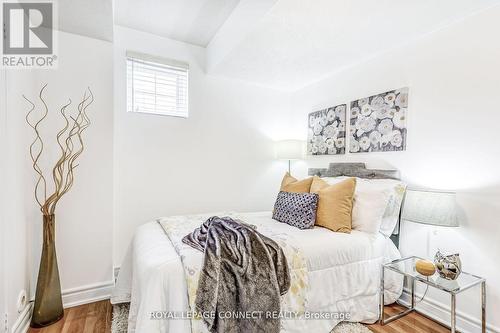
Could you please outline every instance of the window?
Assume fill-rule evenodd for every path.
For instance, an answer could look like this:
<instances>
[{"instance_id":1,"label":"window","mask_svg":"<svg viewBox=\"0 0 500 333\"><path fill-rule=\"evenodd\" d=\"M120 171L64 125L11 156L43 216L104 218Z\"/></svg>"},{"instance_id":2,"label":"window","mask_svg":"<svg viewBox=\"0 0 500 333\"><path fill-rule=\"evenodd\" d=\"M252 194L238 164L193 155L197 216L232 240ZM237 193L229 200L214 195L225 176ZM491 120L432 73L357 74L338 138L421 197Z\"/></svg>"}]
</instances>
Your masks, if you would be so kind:
<instances>
[{"instance_id":1,"label":"window","mask_svg":"<svg viewBox=\"0 0 500 333\"><path fill-rule=\"evenodd\" d=\"M133 112L138 112L183 117L188 117L188 64L172 60L164 59L137 53L127 52L127 110Z\"/></svg>"}]
</instances>

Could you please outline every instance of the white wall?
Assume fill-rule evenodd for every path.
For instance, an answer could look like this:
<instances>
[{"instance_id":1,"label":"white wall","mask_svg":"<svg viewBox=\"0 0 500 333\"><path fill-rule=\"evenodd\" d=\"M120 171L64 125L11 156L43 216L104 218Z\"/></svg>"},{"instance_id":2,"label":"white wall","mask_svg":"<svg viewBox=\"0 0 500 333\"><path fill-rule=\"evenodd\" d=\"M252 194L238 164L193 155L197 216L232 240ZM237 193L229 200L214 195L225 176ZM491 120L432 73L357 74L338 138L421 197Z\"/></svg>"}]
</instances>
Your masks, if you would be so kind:
<instances>
[{"instance_id":1,"label":"white wall","mask_svg":"<svg viewBox=\"0 0 500 333\"><path fill-rule=\"evenodd\" d=\"M79 161L73 188L60 202L56 214L56 242L64 303L68 306L92 298L108 296L112 284L112 195L113 119L112 44L80 36L59 32L58 66L57 70L9 70L7 74L7 110L6 114L7 142L7 186L8 194L6 217L8 234L8 309L10 326L14 325L18 314L16 307L17 296L21 290L26 290L29 297L34 295L41 245L42 218L33 197L35 179L27 149L34 135L25 122L24 117L30 106L20 96L24 94L35 101L42 84L49 83L45 93L50 110L49 116L41 127L45 145L43 165L50 168L58 156L59 149L55 141L55 134L63 125L58 109L71 97L74 106L80 101L87 86L91 87L95 97L95 103L88 109L92 124L84 135L85 150ZM51 169L46 169L45 176L51 180Z\"/></svg>"},{"instance_id":2,"label":"white wall","mask_svg":"<svg viewBox=\"0 0 500 333\"><path fill-rule=\"evenodd\" d=\"M0 156L4 156L0 160L0 184L4 184L4 189L0 191L0 315L7 313L8 304L7 289L7 261L6 252L7 248L6 244L7 240L6 233L6 197L7 193L5 185L6 181L6 169L7 165L6 161L7 147L6 143L7 137L6 132L7 128L6 123L6 86L5 82L6 76L6 72L4 69L0 69ZM5 325L1 324L0 329L4 329Z\"/></svg>"},{"instance_id":3,"label":"white wall","mask_svg":"<svg viewBox=\"0 0 500 333\"><path fill-rule=\"evenodd\" d=\"M2 190L0 193L0 315L6 313L8 299L7 298L6 275L6 259L5 255L6 249L5 224L5 197L6 191ZM5 71L0 68L0 155L5 156L6 152L6 147L5 143L6 139L5 106L6 106L5 99L6 94L5 77ZM0 161L0 184L5 184L5 169L6 165L5 158L1 158Z\"/></svg>"},{"instance_id":4,"label":"white wall","mask_svg":"<svg viewBox=\"0 0 500 333\"><path fill-rule=\"evenodd\" d=\"M204 73L205 49L121 27L116 27L114 40L115 50L115 223L115 265L119 266L136 227L157 217L166 215L231 210L247 211L268 209L272 206L280 178L286 168L285 164L274 161L272 140L282 138L286 135L282 130L288 128L289 95L240 82L208 76ZM189 119L126 112L125 50L131 50L184 61L190 63L189 82Z\"/></svg>"},{"instance_id":5,"label":"white wall","mask_svg":"<svg viewBox=\"0 0 500 333\"><path fill-rule=\"evenodd\" d=\"M4 225L5 223L5 191L0 191L0 314L6 313L7 301L6 277L5 254L5 242L6 242ZM5 133L6 129L5 122L5 71L0 68L0 154L5 156L6 150L5 143L6 137ZM5 184L5 159L1 158L0 161L0 184Z\"/></svg>"},{"instance_id":6,"label":"white wall","mask_svg":"<svg viewBox=\"0 0 500 333\"><path fill-rule=\"evenodd\" d=\"M496 7L424 38L413 44L404 46L339 73L294 93L292 99L294 123L293 128L305 138L308 113L321 107L330 106L406 86L410 87L407 151L395 152L348 154L344 156L308 158L308 166L326 166L329 162L342 161L366 161L369 167L394 167L401 170L403 178L413 185L432 188L456 190L462 207L467 215L467 220L461 228L452 230L437 230L437 235L431 238L430 249L426 245L428 228L408 223L403 225L402 250L404 255L416 254L426 256L433 254L437 245L446 250L461 252L464 270L487 278L487 304L488 323L500 328L500 268L497 261L500 250L500 225L497 220L500 215L500 175L497 170L500 163L500 146L498 142L500 115L500 105L498 101L498 90L500 86L500 39L492 37L500 30L500 8ZM473 289L458 296L458 308L461 313L472 318L480 318L479 289ZM427 298L448 305L450 301L442 294L431 291ZM477 328L461 321L462 325L470 332ZM390 40L390 36L381 36L381 42ZM306 170L302 167L303 176Z\"/></svg>"},{"instance_id":7,"label":"white wall","mask_svg":"<svg viewBox=\"0 0 500 333\"><path fill-rule=\"evenodd\" d=\"M59 211L56 216L58 227L57 242L63 292L67 294L66 303L78 302L78 298L85 295L78 295L81 289L101 287L108 290L95 291L107 295L113 280L112 268L113 172L113 78L113 48L111 43L68 33L59 33L59 68L51 73L39 73L37 79L38 86L45 82L49 83L47 95L54 106L60 105L70 98L76 103L80 101L86 88L91 87L96 101L87 110L92 123L84 135L85 150L80 157L73 188L58 204ZM62 125L59 117L58 129Z\"/></svg>"},{"instance_id":8,"label":"white wall","mask_svg":"<svg viewBox=\"0 0 500 333\"><path fill-rule=\"evenodd\" d=\"M27 309L18 309L17 302L19 293L24 290L29 294L30 290L30 278L31 270L30 261L31 257L28 236L28 223L27 198L31 201L30 192L25 191L28 178L25 172L29 163L24 157L23 153L27 154L28 145L24 143L24 125L23 125L25 106L20 103L20 93L26 91L33 92L32 71L6 70L5 124L5 159L3 181L5 200L3 215L5 219L5 247L6 255L5 262L6 272L7 326L17 328L23 325L22 321Z\"/></svg>"}]
</instances>

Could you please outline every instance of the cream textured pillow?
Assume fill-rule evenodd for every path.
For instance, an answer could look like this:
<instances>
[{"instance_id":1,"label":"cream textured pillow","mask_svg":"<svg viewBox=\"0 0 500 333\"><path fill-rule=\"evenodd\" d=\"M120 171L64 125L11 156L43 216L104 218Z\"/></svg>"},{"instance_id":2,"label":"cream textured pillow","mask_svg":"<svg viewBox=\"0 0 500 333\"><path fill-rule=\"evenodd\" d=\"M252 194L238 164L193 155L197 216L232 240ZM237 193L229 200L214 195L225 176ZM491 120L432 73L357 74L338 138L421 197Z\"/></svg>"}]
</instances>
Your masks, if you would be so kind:
<instances>
[{"instance_id":1,"label":"cream textured pillow","mask_svg":"<svg viewBox=\"0 0 500 333\"><path fill-rule=\"evenodd\" d=\"M356 186L356 178L349 178L335 185L330 185L319 177L315 176L313 179L310 190L311 193L317 193L319 198L315 225L321 226L337 232L350 233L352 221L352 217L353 199Z\"/></svg>"},{"instance_id":2,"label":"cream textured pillow","mask_svg":"<svg viewBox=\"0 0 500 333\"><path fill-rule=\"evenodd\" d=\"M283 179L281 183L280 191L298 193L309 193L310 191L311 184L313 180L313 178L312 177L299 181L294 177L292 176L287 172L283 178Z\"/></svg>"}]
</instances>

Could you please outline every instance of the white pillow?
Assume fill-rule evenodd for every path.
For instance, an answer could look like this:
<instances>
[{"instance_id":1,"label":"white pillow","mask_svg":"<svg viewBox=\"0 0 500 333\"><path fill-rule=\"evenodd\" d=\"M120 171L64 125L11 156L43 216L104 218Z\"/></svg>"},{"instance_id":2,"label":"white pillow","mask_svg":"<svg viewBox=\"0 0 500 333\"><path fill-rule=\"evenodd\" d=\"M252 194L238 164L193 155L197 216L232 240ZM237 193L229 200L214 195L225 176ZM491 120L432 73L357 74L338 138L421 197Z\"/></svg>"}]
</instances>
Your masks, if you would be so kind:
<instances>
[{"instance_id":1,"label":"white pillow","mask_svg":"<svg viewBox=\"0 0 500 333\"><path fill-rule=\"evenodd\" d=\"M391 179L370 179L356 178L357 182L355 191L352 218L352 229L373 233L380 232L388 237L391 235L399 219L399 213L406 188L406 184L400 181ZM328 184L335 184L347 178L343 176L341 177L327 177L323 178Z\"/></svg>"},{"instance_id":2,"label":"white pillow","mask_svg":"<svg viewBox=\"0 0 500 333\"><path fill-rule=\"evenodd\" d=\"M363 179L364 182L367 182L378 188L381 190L388 191L389 196L386 208L382 218L382 221L380 227L380 232L388 237L392 234L399 220L402 203L406 189L407 185L401 181L390 179L373 179L371 180Z\"/></svg>"},{"instance_id":3,"label":"white pillow","mask_svg":"<svg viewBox=\"0 0 500 333\"><path fill-rule=\"evenodd\" d=\"M376 188L371 188L371 186L364 186L363 182L359 187L357 182L354 197L352 216L352 229L355 230L371 233L377 233L380 229L382 222L382 218L388 204L390 194L388 190L381 191Z\"/></svg>"}]
</instances>

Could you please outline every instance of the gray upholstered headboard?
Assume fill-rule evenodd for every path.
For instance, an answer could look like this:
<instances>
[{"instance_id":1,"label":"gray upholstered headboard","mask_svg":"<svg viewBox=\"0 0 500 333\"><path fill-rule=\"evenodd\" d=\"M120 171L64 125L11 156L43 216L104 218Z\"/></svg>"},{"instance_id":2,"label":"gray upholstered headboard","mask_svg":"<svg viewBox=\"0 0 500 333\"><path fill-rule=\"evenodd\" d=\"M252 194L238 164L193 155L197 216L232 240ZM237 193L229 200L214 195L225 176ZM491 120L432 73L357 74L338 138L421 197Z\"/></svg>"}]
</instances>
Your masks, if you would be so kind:
<instances>
[{"instance_id":1,"label":"gray upholstered headboard","mask_svg":"<svg viewBox=\"0 0 500 333\"><path fill-rule=\"evenodd\" d=\"M338 177L342 176L355 177L370 179L395 179L399 180L400 178L399 172L396 170L372 169L367 169L365 163L330 163L328 168L309 168L307 173L311 176L328 177ZM400 219L397 225L393 232L392 236L390 237L394 244L399 248L399 241Z\"/></svg>"},{"instance_id":2,"label":"gray upholstered headboard","mask_svg":"<svg viewBox=\"0 0 500 333\"><path fill-rule=\"evenodd\" d=\"M330 163L328 168L309 168L307 173L311 176L316 175L320 177L335 177L344 176L364 178L371 179L400 179L398 170L371 169L367 169L365 163Z\"/></svg>"}]
</instances>

